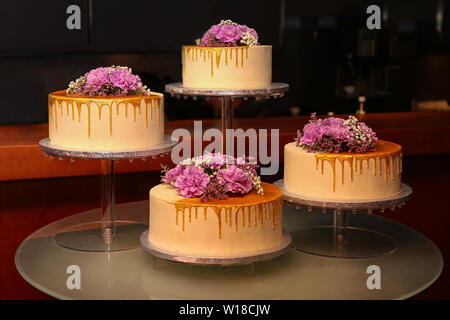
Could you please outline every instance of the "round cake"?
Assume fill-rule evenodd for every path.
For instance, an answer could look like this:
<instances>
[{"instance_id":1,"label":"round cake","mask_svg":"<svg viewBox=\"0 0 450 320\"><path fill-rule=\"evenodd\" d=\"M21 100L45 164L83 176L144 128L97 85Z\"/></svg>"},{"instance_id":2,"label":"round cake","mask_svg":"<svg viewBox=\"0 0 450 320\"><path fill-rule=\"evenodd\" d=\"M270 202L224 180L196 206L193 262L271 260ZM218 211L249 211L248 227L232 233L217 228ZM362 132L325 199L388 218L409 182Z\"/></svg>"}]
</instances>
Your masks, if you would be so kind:
<instances>
[{"instance_id":1,"label":"round cake","mask_svg":"<svg viewBox=\"0 0 450 320\"><path fill-rule=\"evenodd\" d=\"M210 155L201 160L195 158L196 165L181 164L165 174L164 178L166 182L153 187L150 192L149 241L153 247L163 252L201 257L237 257L264 253L280 246L284 242L282 219L282 194L281 189L273 185L259 182L259 178L253 175L253 168L240 164L217 165L218 155ZM202 178L208 181L204 188L200 187ZM210 177L206 174L201 177L203 172L210 172ZM217 189L217 183L222 186ZM216 192L210 189L216 187Z\"/></svg>"},{"instance_id":2,"label":"round cake","mask_svg":"<svg viewBox=\"0 0 450 320\"><path fill-rule=\"evenodd\" d=\"M49 126L49 136L52 144L69 149L80 149L88 151L116 151L136 149L145 149L161 144L164 138L164 101L163 94L152 92L142 85L138 76L132 74L130 68L113 66L106 68L99 68L92 70L69 85L69 89L50 93L48 100Z\"/></svg>"},{"instance_id":3,"label":"round cake","mask_svg":"<svg viewBox=\"0 0 450 320\"><path fill-rule=\"evenodd\" d=\"M258 89L271 87L272 78L272 45L259 45L258 36L255 30L244 25L239 25L229 20L222 20L220 24L212 26L203 36L197 45L187 45L182 47L182 70L183 86L189 88L212 89Z\"/></svg>"},{"instance_id":4,"label":"round cake","mask_svg":"<svg viewBox=\"0 0 450 320\"><path fill-rule=\"evenodd\" d=\"M287 192L307 199L329 201L350 201L373 200L392 197L400 192L401 184L402 160L402 147L395 143L376 139L375 133L363 123L358 121L355 117L351 117L347 120L332 118L321 120L315 119L307 125L297 138L297 141L286 145L284 151L284 185Z\"/></svg>"}]
</instances>

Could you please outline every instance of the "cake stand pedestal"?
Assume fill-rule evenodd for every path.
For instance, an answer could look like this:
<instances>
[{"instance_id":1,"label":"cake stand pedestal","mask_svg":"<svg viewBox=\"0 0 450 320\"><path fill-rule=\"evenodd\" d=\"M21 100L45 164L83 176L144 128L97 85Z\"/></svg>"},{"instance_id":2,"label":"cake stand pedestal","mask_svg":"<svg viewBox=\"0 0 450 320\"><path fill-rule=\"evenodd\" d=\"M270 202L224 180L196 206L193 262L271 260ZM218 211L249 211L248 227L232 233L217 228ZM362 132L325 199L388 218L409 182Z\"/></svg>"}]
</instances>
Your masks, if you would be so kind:
<instances>
[{"instance_id":1,"label":"cake stand pedestal","mask_svg":"<svg viewBox=\"0 0 450 320\"><path fill-rule=\"evenodd\" d=\"M163 155L171 151L178 141L169 136L165 136L162 144L148 149L132 150L124 150L116 152L106 151L88 151L65 148L52 144L49 138L42 139L39 143L41 150L47 155L59 157L61 159L65 157L73 159L98 159L101 163L101 213L100 220L87 223L75 223L56 232L54 236L54 240L59 246L70 249L84 251L117 251L131 249L139 247L139 240L135 233L147 229L147 225L127 220L117 220L115 213L115 160L126 159L133 161L133 159L141 159L144 161L149 157L155 159L157 155Z\"/></svg>"},{"instance_id":2,"label":"cake stand pedestal","mask_svg":"<svg viewBox=\"0 0 450 320\"><path fill-rule=\"evenodd\" d=\"M245 101L249 98L264 99L283 97L289 88L289 85L285 83L272 83L269 88L259 89L208 89L186 88L181 83L173 83L165 85L165 91L175 97L193 97L194 99L200 97L215 97L221 99L221 120L222 142L222 152L224 155L227 150L231 150L232 141L227 141L227 129L234 129L234 100L243 98Z\"/></svg>"},{"instance_id":3,"label":"cake stand pedestal","mask_svg":"<svg viewBox=\"0 0 450 320\"><path fill-rule=\"evenodd\" d=\"M153 246L149 239L149 234L147 230L141 234L140 240L143 250L147 253L162 259L196 265L211 266L224 266L243 265L252 264L255 262L260 262L273 259L281 255L287 251L292 241L292 237L288 234L284 234L283 242L275 247L265 250L246 255L230 257L208 256L201 256L183 255L182 253L170 252L165 251Z\"/></svg>"},{"instance_id":4,"label":"cake stand pedestal","mask_svg":"<svg viewBox=\"0 0 450 320\"><path fill-rule=\"evenodd\" d=\"M283 190L283 199L288 205L292 205L299 209L302 206L306 208L309 213L314 208L320 208L323 212L332 211L334 215L333 226L317 226L296 230L291 233L294 239L293 245L296 249L307 253L329 257L344 258L367 258L385 255L394 251L397 247L397 242L391 237L375 230L353 226L349 226L348 221L349 216L358 212L365 211L371 213L376 210L383 212L387 209L394 211L397 207L402 207L412 194L412 188L402 183L401 190L397 195L387 198L361 202L354 201L340 202L322 201L311 199L290 193L284 188L284 180L280 180L274 183Z\"/></svg>"}]
</instances>

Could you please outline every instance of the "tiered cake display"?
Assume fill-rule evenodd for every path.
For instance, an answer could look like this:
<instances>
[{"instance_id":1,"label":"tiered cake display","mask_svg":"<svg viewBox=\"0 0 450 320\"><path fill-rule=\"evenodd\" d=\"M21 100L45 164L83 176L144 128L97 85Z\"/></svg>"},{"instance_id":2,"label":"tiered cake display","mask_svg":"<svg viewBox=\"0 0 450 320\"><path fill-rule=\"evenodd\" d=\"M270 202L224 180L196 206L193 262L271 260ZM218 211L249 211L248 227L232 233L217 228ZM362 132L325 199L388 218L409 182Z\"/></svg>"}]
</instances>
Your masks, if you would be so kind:
<instances>
[{"instance_id":1,"label":"tiered cake display","mask_svg":"<svg viewBox=\"0 0 450 320\"><path fill-rule=\"evenodd\" d=\"M150 207L149 230L141 235L141 244L146 252L166 259L198 264L223 265L246 264L273 258L283 253L291 242L291 236L283 234L281 200L282 193L279 187L261 182L255 171L257 166L242 159L215 153L188 159L165 173L163 183L150 190ZM271 84L271 46L260 46L256 31L244 25L240 25L229 20L222 20L219 24L212 26L194 46L183 46L182 51L183 83L166 84L166 91L174 96L209 97L220 97L222 101L222 153L226 153L226 129L234 129L233 124L234 115L233 99L255 97L259 98L280 97L288 90L288 84Z\"/></svg>"}]
</instances>

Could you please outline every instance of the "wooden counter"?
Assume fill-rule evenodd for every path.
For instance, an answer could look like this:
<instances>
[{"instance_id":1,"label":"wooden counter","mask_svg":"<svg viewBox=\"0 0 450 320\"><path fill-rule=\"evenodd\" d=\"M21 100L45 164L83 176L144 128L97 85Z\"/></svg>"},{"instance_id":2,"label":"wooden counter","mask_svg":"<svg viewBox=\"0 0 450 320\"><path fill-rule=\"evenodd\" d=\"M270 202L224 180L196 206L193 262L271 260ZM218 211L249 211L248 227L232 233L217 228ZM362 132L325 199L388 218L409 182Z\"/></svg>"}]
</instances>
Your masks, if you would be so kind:
<instances>
[{"instance_id":1,"label":"wooden counter","mask_svg":"<svg viewBox=\"0 0 450 320\"><path fill-rule=\"evenodd\" d=\"M88 160L79 160L72 162L68 159L51 159L43 155L38 146L39 140L48 136L48 124L35 124L19 126L0 126L0 181L92 175L100 173L98 161ZM379 138L396 142L403 146L404 155L450 154L450 113L440 112L411 112L409 113L388 113L368 114L360 117L367 125L375 130ZM306 116L294 117L237 119L235 128L250 129L266 129L279 128L280 132L279 146L280 150L280 162L283 162L283 145L292 142L297 130L303 128L310 118ZM170 156L165 156L158 161L147 161L137 160L130 162L126 160L118 161L117 166L117 172L131 172L154 171L160 170L160 163L171 164ZM193 120L166 122L166 134L171 134L176 128L185 128L193 132ZM210 119L202 121L203 130L213 127L219 128L219 121Z\"/></svg>"}]
</instances>

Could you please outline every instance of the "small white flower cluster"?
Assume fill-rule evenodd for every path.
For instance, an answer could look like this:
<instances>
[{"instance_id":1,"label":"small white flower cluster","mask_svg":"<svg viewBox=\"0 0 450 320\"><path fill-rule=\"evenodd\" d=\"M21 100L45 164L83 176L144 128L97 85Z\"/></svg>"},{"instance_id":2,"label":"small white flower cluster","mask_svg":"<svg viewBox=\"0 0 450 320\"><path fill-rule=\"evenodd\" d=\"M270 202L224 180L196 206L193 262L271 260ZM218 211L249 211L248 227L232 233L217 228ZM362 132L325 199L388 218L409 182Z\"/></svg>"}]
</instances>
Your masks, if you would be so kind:
<instances>
[{"instance_id":1,"label":"small white flower cluster","mask_svg":"<svg viewBox=\"0 0 450 320\"><path fill-rule=\"evenodd\" d=\"M261 185L261 180L259 176L252 174L254 173L249 172L248 175L252 182L252 186L254 190L255 190L257 194L262 195L264 194L264 191Z\"/></svg>"},{"instance_id":2,"label":"small white flower cluster","mask_svg":"<svg viewBox=\"0 0 450 320\"><path fill-rule=\"evenodd\" d=\"M183 160L180 164L184 166L188 166L193 165L197 167L206 166L210 164L221 164L225 165L234 164L236 159L236 164L245 164L245 159L241 157L235 159L233 156L225 155L219 153L213 154L209 153L204 155L191 158L187 158Z\"/></svg>"},{"instance_id":3,"label":"small white flower cluster","mask_svg":"<svg viewBox=\"0 0 450 320\"><path fill-rule=\"evenodd\" d=\"M147 86L147 85L138 84L137 89L137 91L144 92L146 93L144 94L151 95L151 91Z\"/></svg>"},{"instance_id":4,"label":"small white flower cluster","mask_svg":"<svg viewBox=\"0 0 450 320\"><path fill-rule=\"evenodd\" d=\"M110 68L109 74L110 72L111 74L114 70L115 69L128 70L131 74L132 72L132 68L125 66L118 66L112 65Z\"/></svg>"},{"instance_id":5,"label":"small white flower cluster","mask_svg":"<svg viewBox=\"0 0 450 320\"><path fill-rule=\"evenodd\" d=\"M225 25L230 25L237 26L238 24L229 19L225 20L220 20L222 21L218 24L222 26Z\"/></svg>"},{"instance_id":6,"label":"small white flower cluster","mask_svg":"<svg viewBox=\"0 0 450 320\"><path fill-rule=\"evenodd\" d=\"M86 75L84 75L75 80L76 81L71 81L67 90L66 91L67 94L75 94L77 93L77 89L85 85L86 81Z\"/></svg>"},{"instance_id":7,"label":"small white flower cluster","mask_svg":"<svg viewBox=\"0 0 450 320\"><path fill-rule=\"evenodd\" d=\"M248 46L254 46L258 45L258 41L253 35L248 32L243 32L242 35L240 42L242 44Z\"/></svg>"},{"instance_id":8,"label":"small white flower cluster","mask_svg":"<svg viewBox=\"0 0 450 320\"><path fill-rule=\"evenodd\" d=\"M351 133L351 137L356 140L364 143L368 142L371 143L372 139L371 135L366 132L360 125L359 120L355 117L351 115L348 119L344 121L344 125L350 129Z\"/></svg>"}]
</instances>

